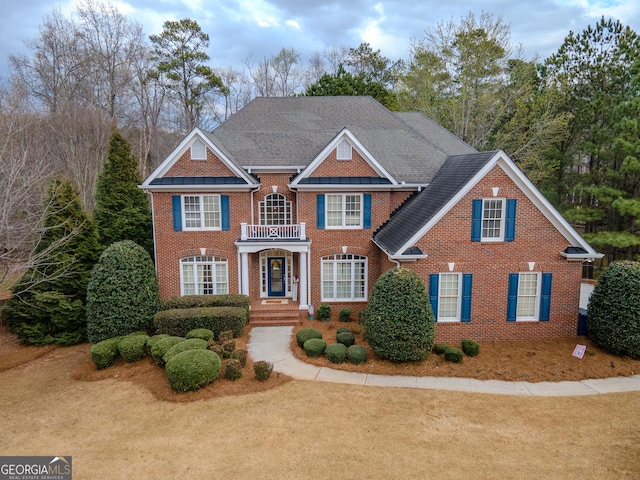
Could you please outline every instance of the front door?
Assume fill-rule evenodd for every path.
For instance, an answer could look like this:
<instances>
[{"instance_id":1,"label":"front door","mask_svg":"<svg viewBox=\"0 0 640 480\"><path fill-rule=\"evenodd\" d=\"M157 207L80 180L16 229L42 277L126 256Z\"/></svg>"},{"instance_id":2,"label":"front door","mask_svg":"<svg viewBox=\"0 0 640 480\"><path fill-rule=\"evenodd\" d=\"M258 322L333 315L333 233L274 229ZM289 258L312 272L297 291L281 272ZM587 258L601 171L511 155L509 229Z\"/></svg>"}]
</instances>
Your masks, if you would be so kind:
<instances>
[{"instance_id":1,"label":"front door","mask_svg":"<svg viewBox=\"0 0 640 480\"><path fill-rule=\"evenodd\" d=\"M286 263L284 257L267 257L268 296L271 297L285 296L286 290L286 286L285 282L286 276L285 267Z\"/></svg>"}]
</instances>

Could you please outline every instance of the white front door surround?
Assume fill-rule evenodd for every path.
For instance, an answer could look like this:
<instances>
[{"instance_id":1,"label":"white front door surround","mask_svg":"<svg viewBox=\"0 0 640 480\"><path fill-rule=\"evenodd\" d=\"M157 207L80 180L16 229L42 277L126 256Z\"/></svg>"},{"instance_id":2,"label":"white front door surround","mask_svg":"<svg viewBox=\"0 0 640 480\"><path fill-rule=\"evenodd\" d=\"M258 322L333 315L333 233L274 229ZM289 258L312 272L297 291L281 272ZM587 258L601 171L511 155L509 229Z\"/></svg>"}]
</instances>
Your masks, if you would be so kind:
<instances>
[{"instance_id":1,"label":"white front door surround","mask_svg":"<svg viewBox=\"0 0 640 480\"><path fill-rule=\"evenodd\" d=\"M309 256L311 241L278 242L277 245L269 242L253 242L237 241L236 245L238 249L239 281L239 289L241 294L250 295L250 289L249 254L274 249L287 251L293 254L298 253L299 257L298 267L299 269L299 284L298 297L300 310L304 310L308 309L309 289L310 284L308 276L309 268Z\"/></svg>"}]
</instances>

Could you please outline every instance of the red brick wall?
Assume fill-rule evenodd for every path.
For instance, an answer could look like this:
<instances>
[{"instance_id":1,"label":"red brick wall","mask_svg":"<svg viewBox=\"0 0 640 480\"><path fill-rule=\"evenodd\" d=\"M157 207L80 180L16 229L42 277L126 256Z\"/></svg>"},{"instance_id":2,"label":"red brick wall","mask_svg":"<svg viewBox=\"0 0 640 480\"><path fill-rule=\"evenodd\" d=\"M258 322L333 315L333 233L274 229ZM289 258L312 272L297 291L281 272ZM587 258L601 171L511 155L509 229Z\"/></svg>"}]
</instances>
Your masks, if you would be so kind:
<instances>
[{"instance_id":1,"label":"red brick wall","mask_svg":"<svg viewBox=\"0 0 640 480\"><path fill-rule=\"evenodd\" d=\"M355 149L352 149L352 160L342 160L338 161L336 158L336 150L333 150L321 164L312 172L311 177L327 177L336 176L351 177L355 176L378 177L378 173L365 161Z\"/></svg>"},{"instance_id":2,"label":"red brick wall","mask_svg":"<svg viewBox=\"0 0 640 480\"><path fill-rule=\"evenodd\" d=\"M222 163L214 153L207 149L207 160L192 160L190 147L187 150L165 175L166 177L179 176L221 176L225 177L236 176L223 162Z\"/></svg>"},{"instance_id":3,"label":"red brick wall","mask_svg":"<svg viewBox=\"0 0 640 480\"><path fill-rule=\"evenodd\" d=\"M549 339L576 336L581 272L581 262L569 262L558 254L568 246L568 242L504 173L500 168L496 167L463 199L434 226L417 244L428 257L415 263L407 263L402 265L417 272L424 280L428 288L429 274L449 272L448 263L455 262L454 272L473 273L471 322L436 323L436 341L456 343L465 338L479 341ZM550 321L532 322L507 322L508 273L529 272L528 262L535 262L534 271L553 273ZM492 197L492 187L500 187L498 197L517 198L516 238L514 242L485 243L471 241L471 215L473 198Z\"/></svg>"}]
</instances>

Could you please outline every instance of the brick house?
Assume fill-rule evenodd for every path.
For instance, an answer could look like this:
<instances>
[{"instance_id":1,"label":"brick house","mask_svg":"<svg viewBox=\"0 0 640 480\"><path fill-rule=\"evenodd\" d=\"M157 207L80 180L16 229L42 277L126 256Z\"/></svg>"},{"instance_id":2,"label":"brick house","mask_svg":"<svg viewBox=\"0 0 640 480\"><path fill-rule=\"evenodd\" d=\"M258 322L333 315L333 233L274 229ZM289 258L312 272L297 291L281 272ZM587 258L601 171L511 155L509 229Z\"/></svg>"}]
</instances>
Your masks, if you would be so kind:
<instances>
[{"instance_id":1,"label":"brick house","mask_svg":"<svg viewBox=\"0 0 640 480\"><path fill-rule=\"evenodd\" d=\"M378 276L388 269L401 265L418 273L425 282L437 320L437 341L539 339L566 337L576 335L582 262L600 257L562 217L502 151L479 152L422 114L391 112L370 97L301 97L297 98L257 98L212 132L194 129L140 187L151 194L154 222L155 254L161 297L194 294L241 293L251 296L253 322L262 317L282 322L305 315L310 305L330 304L335 317L341 308L362 311Z\"/></svg>"}]
</instances>

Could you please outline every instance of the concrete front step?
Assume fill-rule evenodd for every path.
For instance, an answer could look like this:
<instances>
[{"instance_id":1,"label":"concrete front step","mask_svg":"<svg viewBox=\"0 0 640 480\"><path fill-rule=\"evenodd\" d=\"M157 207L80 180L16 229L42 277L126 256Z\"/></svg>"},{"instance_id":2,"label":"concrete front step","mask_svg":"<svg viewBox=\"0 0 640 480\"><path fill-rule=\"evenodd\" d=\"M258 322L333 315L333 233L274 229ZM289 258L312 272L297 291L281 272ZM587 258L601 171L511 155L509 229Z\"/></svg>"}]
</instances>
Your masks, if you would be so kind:
<instances>
[{"instance_id":1,"label":"concrete front step","mask_svg":"<svg viewBox=\"0 0 640 480\"><path fill-rule=\"evenodd\" d=\"M296 309L252 309L250 313L249 324L255 326L288 326L297 325L302 319L302 313L306 313Z\"/></svg>"}]
</instances>

